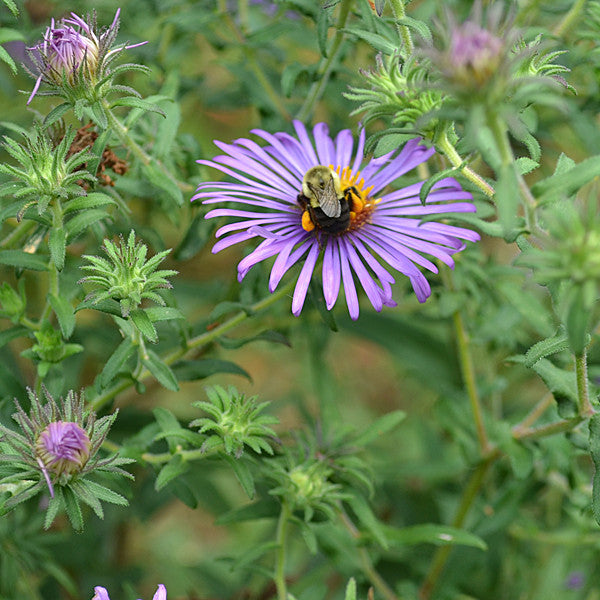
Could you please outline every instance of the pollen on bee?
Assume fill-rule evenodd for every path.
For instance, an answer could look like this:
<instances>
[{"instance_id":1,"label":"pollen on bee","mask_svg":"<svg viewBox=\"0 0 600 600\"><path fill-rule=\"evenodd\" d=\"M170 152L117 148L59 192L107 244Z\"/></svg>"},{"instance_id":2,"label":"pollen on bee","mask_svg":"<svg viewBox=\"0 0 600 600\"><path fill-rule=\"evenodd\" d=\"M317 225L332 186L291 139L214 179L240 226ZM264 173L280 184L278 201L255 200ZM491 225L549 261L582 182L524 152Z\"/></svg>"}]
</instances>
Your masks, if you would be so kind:
<instances>
[{"instance_id":1,"label":"pollen on bee","mask_svg":"<svg viewBox=\"0 0 600 600\"><path fill-rule=\"evenodd\" d=\"M302 215L302 227L305 231L309 232L313 230L314 230L315 226L311 219L310 214L308 210L305 210Z\"/></svg>"}]
</instances>

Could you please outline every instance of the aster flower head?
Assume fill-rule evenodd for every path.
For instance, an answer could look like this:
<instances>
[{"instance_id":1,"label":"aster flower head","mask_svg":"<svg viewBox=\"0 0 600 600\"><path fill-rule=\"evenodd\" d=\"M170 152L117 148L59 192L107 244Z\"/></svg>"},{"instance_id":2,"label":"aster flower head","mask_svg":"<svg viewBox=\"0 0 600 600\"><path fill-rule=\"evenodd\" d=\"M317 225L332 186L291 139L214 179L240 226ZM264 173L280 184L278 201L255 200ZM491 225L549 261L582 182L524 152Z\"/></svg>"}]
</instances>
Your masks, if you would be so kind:
<instances>
[{"instance_id":1,"label":"aster flower head","mask_svg":"<svg viewBox=\"0 0 600 600\"><path fill-rule=\"evenodd\" d=\"M107 590L103 587L97 585L94 589L95 594L91 600L110 600ZM156 592L153 597L153 600L167 600L167 592L166 588L163 584L159 584Z\"/></svg>"},{"instance_id":2,"label":"aster flower head","mask_svg":"<svg viewBox=\"0 0 600 600\"><path fill-rule=\"evenodd\" d=\"M85 20L74 13L58 22L52 20L44 35L43 40L28 50L38 73L33 75L37 80L27 103L28 105L37 93L42 82L50 86L51 90L39 92L40 95L57 94L72 102L82 98L94 102L106 95L110 88L110 80L112 76L109 65L121 51L145 44L146 42L130 45L114 46L119 28L119 19L120 9L118 9L111 25L103 30L98 30L95 12ZM133 65L122 65L129 68Z\"/></svg>"},{"instance_id":3,"label":"aster flower head","mask_svg":"<svg viewBox=\"0 0 600 600\"><path fill-rule=\"evenodd\" d=\"M253 238L260 239L259 246L238 264L238 278L240 282L254 265L275 256L269 280L269 289L272 293L288 270L304 258L293 296L292 311L297 317L302 309L311 279L321 256L323 292L327 309L331 310L337 301L342 285L351 319L359 316L357 280L376 310L396 305L392 298L393 270L408 277L419 301L424 302L432 291L419 266L437 273L437 268L427 254L453 267L452 255L465 247L463 240L477 241L478 234L467 229L433 221L422 222L422 217L451 212L475 212L470 196L453 178L445 178L434 185L423 206L418 194L423 182L399 189L387 191L388 186L398 178L426 160L435 152L416 139L409 141L402 149L365 162L364 152L365 132L361 131L357 144L349 130L343 130L332 140L325 123L314 126L312 140L302 122L294 121L295 136L258 130L251 132L268 142L263 146L243 137L230 144L214 142L225 154L198 163L213 167L234 178L235 182L201 182L193 199L201 199L206 204L224 204L225 208L214 208L205 218L233 217L235 221L220 228L215 235L220 238L213 248L213 253ZM306 175L315 166L331 172L334 188L338 197L340 217L323 217L313 198L306 198ZM243 209L227 207L231 203L243 204Z\"/></svg>"},{"instance_id":4,"label":"aster flower head","mask_svg":"<svg viewBox=\"0 0 600 600\"><path fill-rule=\"evenodd\" d=\"M57 401L44 389L46 403L29 389L30 409L27 413L15 399L17 411L13 416L20 429L20 433L0 424L0 442L4 448L0 456L0 484L16 484L17 492L2 505L2 510L7 510L47 489L51 496L46 519L46 527L50 526L59 509L63 506L76 529L81 529L83 525L79 501L89 504L100 518L104 515L99 500L120 504L128 503L123 497L90 478L95 472L131 476L118 466L132 461L114 456L102 460L97 454L107 435L117 413L97 419L93 412L85 413L83 398L70 391L64 399ZM77 509L72 510L75 502Z\"/></svg>"}]
</instances>

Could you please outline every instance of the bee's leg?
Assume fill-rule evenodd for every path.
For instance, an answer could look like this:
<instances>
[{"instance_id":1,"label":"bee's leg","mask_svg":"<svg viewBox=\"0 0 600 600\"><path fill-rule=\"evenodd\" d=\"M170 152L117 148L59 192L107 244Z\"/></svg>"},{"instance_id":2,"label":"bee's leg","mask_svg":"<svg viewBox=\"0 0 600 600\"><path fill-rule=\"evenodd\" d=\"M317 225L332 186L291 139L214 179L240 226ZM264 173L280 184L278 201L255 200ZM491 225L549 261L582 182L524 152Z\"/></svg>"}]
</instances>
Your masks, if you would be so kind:
<instances>
[{"instance_id":1,"label":"bee's leg","mask_svg":"<svg viewBox=\"0 0 600 600\"><path fill-rule=\"evenodd\" d=\"M343 193L345 198L349 205L351 213L355 213L354 214L362 212L364 207L364 203L356 186L350 186L343 191Z\"/></svg>"}]
</instances>

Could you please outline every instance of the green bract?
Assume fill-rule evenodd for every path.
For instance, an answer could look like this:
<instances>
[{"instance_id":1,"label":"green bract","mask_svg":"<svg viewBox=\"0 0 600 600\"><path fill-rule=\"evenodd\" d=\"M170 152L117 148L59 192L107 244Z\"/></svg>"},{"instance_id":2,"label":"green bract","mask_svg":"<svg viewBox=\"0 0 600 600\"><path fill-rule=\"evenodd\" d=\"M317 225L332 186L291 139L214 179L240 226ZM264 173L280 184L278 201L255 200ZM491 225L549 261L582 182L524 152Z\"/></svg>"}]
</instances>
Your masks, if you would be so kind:
<instances>
[{"instance_id":1,"label":"green bract","mask_svg":"<svg viewBox=\"0 0 600 600\"><path fill-rule=\"evenodd\" d=\"M238 459L243 453L245 445L260 455L263 450L269 454L274 453L266 438L276 438L276 434L269 426L278 423L277 418L261 414L266 407L268 403L256 403L256 397L248 398L231 386L226 390L218 385L206 390L209 401L196 402L192 405L210 414L210 418L199 418L190 423L190 427L200 427L199 432L211 434L202 446L205 450L214 448L223 443L226 454L235 455Z\"/></svg>"},{"instance_id":2,"label":"green bract","mask_svg":"<svg viewBox=\"0 0 600 600\"><path fill-rule=\"evenodd\" d=\"M90 273L80 280L81 283L87 282L96 284L103 289L93 291L86 297L96 303L111 298L119 301L123 318L127 317L131 311L139 306L143 299L149 299L164 307L166 301L154 290L173 288L166 278L174 275L178 272L174 270L157 270L158 265L162 262L169 253L171 249L160 252L146 261L147 246L141 242L135 242L135 231L131 230L126 243L121 236L118 244L105 239L102 247L108 257L108 260L97 256L87 255L82 256L91 263L80 267Z\"/></svg>"}]
</instances>

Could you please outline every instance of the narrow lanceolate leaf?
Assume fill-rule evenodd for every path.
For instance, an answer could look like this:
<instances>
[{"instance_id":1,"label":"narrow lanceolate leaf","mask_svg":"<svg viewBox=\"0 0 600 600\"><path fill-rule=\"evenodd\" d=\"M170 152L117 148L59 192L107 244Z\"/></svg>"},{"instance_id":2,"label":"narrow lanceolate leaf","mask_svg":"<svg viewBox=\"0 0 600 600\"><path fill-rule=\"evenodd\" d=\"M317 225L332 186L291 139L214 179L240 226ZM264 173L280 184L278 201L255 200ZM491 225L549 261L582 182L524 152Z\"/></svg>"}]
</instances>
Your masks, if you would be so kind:
<instances>
[{"instance_id":1,"label":"narrow lanceolate leaf","mask_svg":"<svg viewBox=\"0 0 600 600\"><path fill-rule=\"evenodd\" d=\"M102 485L90 480L86 480L86 487L100 500L111 503L116 505L127 506L128 502L125 497Z\"/></svg>"},{"instance_id":2,"label":"narrow lanceolate leaf","mask_svg":"<svg viewBox=\"0 0 600 600\"><path fill-rule=\"evenodd\" d=\"M525 366L530 367L536 363L539 360L555 353L566 350L570 347L567 338L563 331L549 338L545 339L535 344L529 349L525 355Z\"/></svg>"},{"instance_id":3,"label":"narrow lanceolate leaf","mask_svg":"<svg viewBox=\"0 0 600 600\"><path fill-rule=\"evenodd\" d=\"M382 437L386 433L392 430L405 419L406 415L403 411L397 410L383 416L378 419L358 436L354 443L360 446L364 446Z\"/></svg>"},{"instance_id":4,"label":"narrow lanceolate leaf","mask_svg":"<svg viewBox=\"0 0 600 600\"><path fill-rule=\"evenodd\" d=\"M131 320L138 330L142 333L145 338L154 343L158 342L158 336L155 328L147 314L143 309L132 310L129 316Z\"/></svg>"},{"instance_id":5,"label":"narrow lanceolate leaf","mask_svg":"<svg viewBox=\"0 0 600 600\"><path fill-rule=\"evenodd\" d=\"M398 545L402 546L428 543L436 545L463 545L475 547L483 550L487 550L487 545L484 540L473 534L467 531L444 525L430 524L424 524L401 528L397 528L389 526L385 526L385 533L387 539L391 546Z\"/></svg>"},{"instance_id":6,"label":"narrow lanceolate leaf","mask_svg":"<svg viewBox=\"0 0 600 600\"><path fill-rule=\"evenodd\" d=\"M56 314L62 334L65 339L69 339L73 332L76 325L74 308L68 300L61 296L58 297L48 293L48 302Z\"/></svg>"},{"instance_id":7,"label":"narrow lanceolate leaf","mask_svg":"<svg viewBox=\"0 0 600 600\"><path fill-rule=\"evenodd\" d=\"M99 376L99 383L102 388L106 388L122 368L133 353L135 348L130 338L125 338L108 360Z\"/></svg>"},{"instance_id":8,"label":"narrow lanceolate leaf","mask_svg":"<svg viewBox=\"0 0 600 600\"><path fill-rule=\"evenodd\" d=\"M177 380L172 370L160 358L160 357L148 349L148 357L142 359L143 364L158 381L162 385L166 388L172 391L178 391L179 388Z\"/></svg>"},{"instance_id":9,"label":"narrow lanceolate leaf","mask_svg":"<svg viewBox=\"0 0 600 600\"><path fill-rule=\"evenodd\" d=\"M47 258L35 254L31 254L20 250L0 250L0 264L3 264L19 268L41 271L48 270Z\"/></svg>"},{"instance_id":10,"label":"narrow lanceolate leaf","mask_svg":"<svg viewBox=\"0 0 600 600\"><path fill-rule=\"evenodd\" d=\"M156 491L160 491L162 489L170 482L177 477L185 473L189 468L189 463L185 462L180 454L177 454L161 469L155 483L155 487Z\"/></svg>"},{"instance_id":11,"label":"narrow lanceolate leaf","mask_svg":"<svg viewBox=\"0 0 600 600\"><path fill-rule=\"evenodd\" d=\"M594 516L600 526L600 414L596 414L590 419L589 432L589 442L590 454L595 468L595 472L593 478L592 503L592 508Z\"/></svg>"},{"instance_id":12,"label":"narrow lanceolate leaf","mask_svg":"<svg viewBox=\"0 0 600 600\"><path fill-rule=\"evenodd\" d=\"M78 499L72 490L68 487L63 487L63 496L67 515L71 524L75 531L82 531L84 526L82 511Z\"/></svg>"},{"instance_id":13,"label":"narrow lanceolate leaf","mask_svg":"<svg viewBox=\"0 0 600 600\"><path fill-rule=\"evenodd\" d=\"M233 469L238 480L246 493L250 499L254 498L255 492L255 486L252 474L246 462L240 459L237 459L225 453L224 457Z\"/></svg>"}]
</instances>

